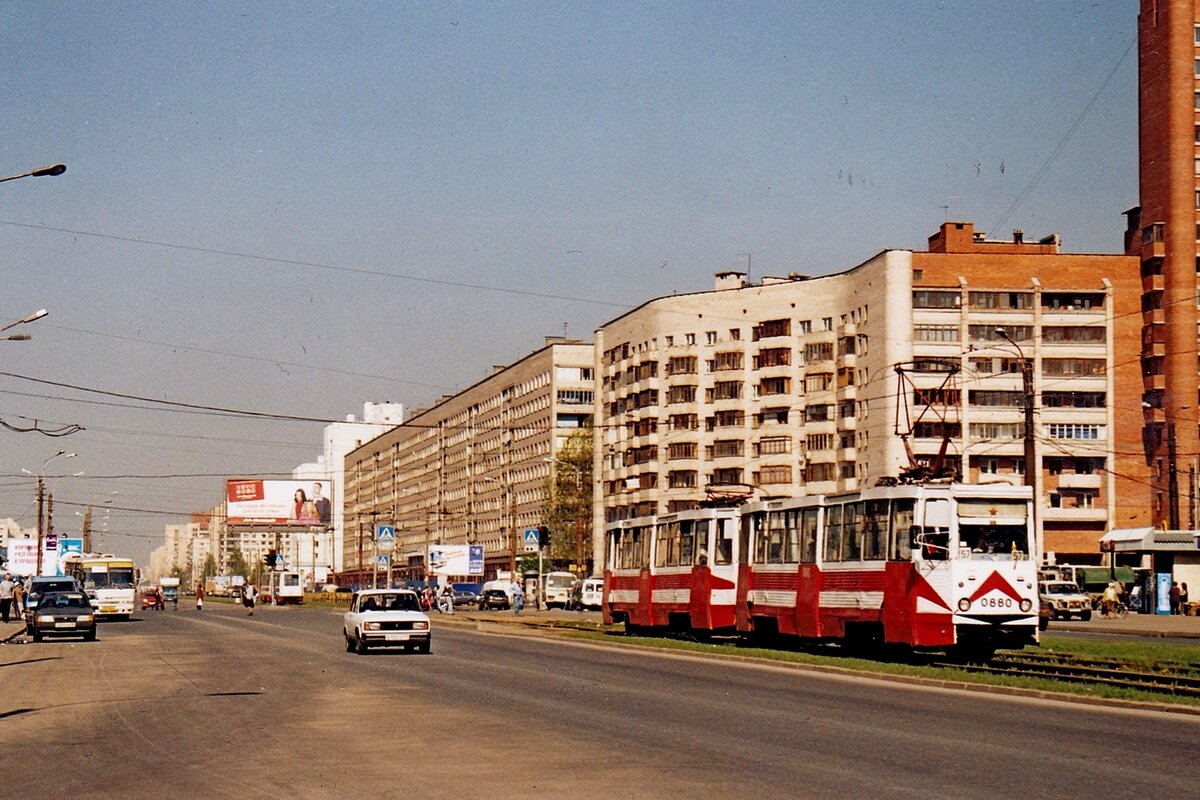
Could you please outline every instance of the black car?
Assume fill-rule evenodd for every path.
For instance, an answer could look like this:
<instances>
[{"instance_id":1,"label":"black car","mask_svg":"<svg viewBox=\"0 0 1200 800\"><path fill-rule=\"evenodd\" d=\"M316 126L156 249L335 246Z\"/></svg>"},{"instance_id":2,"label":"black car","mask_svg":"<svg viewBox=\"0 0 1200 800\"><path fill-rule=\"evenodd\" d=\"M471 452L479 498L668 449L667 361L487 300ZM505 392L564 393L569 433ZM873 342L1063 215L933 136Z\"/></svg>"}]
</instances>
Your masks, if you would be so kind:
<instances>
[{"instance_id":1,"label":"black car","mask_svg":"<svg viewBox=\"0 0 1200 800\"><path fill-rule=\"evenodd\" d=\"M50 593L59 592L83 592L82 588L74 577L37 576L31 579L26 593L25 606L26 634L34 633L33 613L42 597Z\"/></svg>"},{"instance_id":2,"label":"black car","mask_svg":"<svg viewBox=\"0 0 1200 800\"><path fill-rule=\"evenodd\" d=\"M490 588L484 590L479 599L478 606L479 610L496 609L506 609L510 608L510 600L507 592L502 589Z\"/></svg>"},{"instance_id":3,"label":"black car","mask_svg":"<svg viewBox=\"0 0 1200 800\"><path fill-rule=\"evenodd\" d=\"M94 612L87 595L83 592L68 591L43 593L33 613L32 626L32 637L34 642L40 642L44 636L81 636L86 640L91 641L96 639L96 624Z\"/></svg>"}]
</instances>

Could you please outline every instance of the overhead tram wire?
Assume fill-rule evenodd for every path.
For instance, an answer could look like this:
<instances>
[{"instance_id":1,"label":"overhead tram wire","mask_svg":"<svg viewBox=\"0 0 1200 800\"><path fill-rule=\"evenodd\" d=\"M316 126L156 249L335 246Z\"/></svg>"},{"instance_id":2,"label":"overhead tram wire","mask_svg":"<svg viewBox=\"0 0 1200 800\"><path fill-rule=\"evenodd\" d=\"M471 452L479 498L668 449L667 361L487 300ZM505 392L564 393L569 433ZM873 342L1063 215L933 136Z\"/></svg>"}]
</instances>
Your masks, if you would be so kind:
<instances>
[{"instance_id":1,"label":"overhead tram wire","mask_svg":"<svg viewBox=\"0 0 1200 800\"><path fill-rule=\"evenodd\" d=\"M1020 204L1027 198L1048 168L1057 158L1111 82L1113 78L1137 42L1136 32L1127 47L1100 86L1046 159L1025 188L1017 197L992 229L996 231L1006 224Z\"/></svg>"},{"instance_id":2,"label":"overhead tram wire","mask_svg":"<svg viewBox=\"0 0 1200 800\"><path fill-rule=\"evenodd\" d=\"M629 308L628 304L528 290L442 279L362 268L358 268L298 259L293 259L236 251L167 242L136 237L131 237L6 220L0 220L1 225L144 245L279 264L286 266L303 267L357 275L403 280L457 288L461 288L554 300L558 300L625 309Z\"/></svg>"}]
</instances>

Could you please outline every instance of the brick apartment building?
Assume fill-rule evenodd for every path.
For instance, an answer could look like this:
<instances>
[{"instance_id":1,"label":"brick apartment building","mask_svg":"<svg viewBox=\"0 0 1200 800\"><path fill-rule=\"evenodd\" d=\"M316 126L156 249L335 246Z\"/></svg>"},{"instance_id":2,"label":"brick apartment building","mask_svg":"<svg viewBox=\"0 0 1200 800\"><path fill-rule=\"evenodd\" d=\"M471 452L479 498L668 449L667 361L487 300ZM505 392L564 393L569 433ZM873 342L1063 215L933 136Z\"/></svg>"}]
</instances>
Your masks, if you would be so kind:
<instances>
[{"instance_id":1,"label":"brick apartment building","mask_svg":"<svg viewBox=\"0 0 1200 800\"><path fill-rule=\"evenodd\" d=\"M1129 453L1140 453L1139 282L1135 257L1061 254L1056 236L1037 242L987 240L968 223L947 223L931 238L927 252L888 250L843 273L814 278L791 276L750 285L741 273L718 273L715 291L659 298L603 325L596 333L597 386L595 468L599 483L594 519L598 548L606 522L694 508L713 493L760 498L850 491L899 474L913 459L928 464L943 450L945 463L967 480L1025 481L1023 359L1031 360L1035 398L1035 472L1045 549L1064 554L1096 554L1100 537L1112 526L1145 524L1145 509L1125 499L1146 481L1145 467L1125 463Z\"/></svg>"}]
</instances>

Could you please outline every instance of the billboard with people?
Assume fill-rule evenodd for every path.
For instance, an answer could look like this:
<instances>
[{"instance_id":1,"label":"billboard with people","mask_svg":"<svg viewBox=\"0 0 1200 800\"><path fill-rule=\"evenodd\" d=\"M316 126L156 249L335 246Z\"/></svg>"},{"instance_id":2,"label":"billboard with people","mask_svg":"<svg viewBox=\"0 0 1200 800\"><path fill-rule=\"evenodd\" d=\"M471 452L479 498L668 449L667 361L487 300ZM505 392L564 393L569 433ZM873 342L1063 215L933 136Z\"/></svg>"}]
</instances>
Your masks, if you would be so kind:
<instances>
[{"instance_id":1,"label":"billboard with people","mask_svg":"<svg viewBox=\"0 0 1200 800\"><path fill-rule=\"evenodd\" d=\"M290 480L228 479L227 484L227 522L232 525L291 525L306 526L329 525L331 518L331 502L328 482L319 480Z\"/></svg>"}]
</instances>

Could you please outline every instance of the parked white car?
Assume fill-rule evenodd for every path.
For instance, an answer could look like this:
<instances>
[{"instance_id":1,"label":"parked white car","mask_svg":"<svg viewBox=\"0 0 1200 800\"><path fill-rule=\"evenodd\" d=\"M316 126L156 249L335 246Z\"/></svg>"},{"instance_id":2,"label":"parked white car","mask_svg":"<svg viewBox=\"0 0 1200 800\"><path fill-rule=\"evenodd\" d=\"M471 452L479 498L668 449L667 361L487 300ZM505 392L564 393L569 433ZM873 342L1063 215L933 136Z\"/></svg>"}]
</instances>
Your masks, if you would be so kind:
<instances>
[{"instance_id":1,"label":"parked white car","mask_svg":"<svg viewBox=\"0 0 1200 800\"><path fill-rule=\"evenodd\" d=\"M343 632L347 651L362 654L375 647L401 647L406 650L415 649L423 653L430 653L430 618L422 611L416 593L409 590L372 589L354 592L350 608L344 615Z\"/></svg>"}]
</instances>

